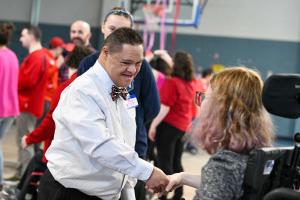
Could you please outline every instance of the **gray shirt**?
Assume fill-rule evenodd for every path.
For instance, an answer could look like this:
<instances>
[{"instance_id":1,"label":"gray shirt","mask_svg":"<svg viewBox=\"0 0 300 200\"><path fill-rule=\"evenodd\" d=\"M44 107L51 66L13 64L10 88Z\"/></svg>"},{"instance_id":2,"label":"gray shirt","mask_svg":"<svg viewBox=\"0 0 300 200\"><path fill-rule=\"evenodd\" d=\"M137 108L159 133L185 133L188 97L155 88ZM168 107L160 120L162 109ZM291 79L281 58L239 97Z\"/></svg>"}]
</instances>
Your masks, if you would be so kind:
<instances>
[{"instance_id":1,"label":"gray shirt","mask_svg":"<svg viewBox=\"0 0 300 200\"><path fill-rule=\"evenodd\" d=\"M242 184L243 184L245 170L246 170L248 156L246 155L236 153L229 150L219 150L216 154L212 155L206 165L202 168L201 177L201 184L196 193L194 200L235 200L241 198L243 194Z\"/></svg>"}]
</instances>

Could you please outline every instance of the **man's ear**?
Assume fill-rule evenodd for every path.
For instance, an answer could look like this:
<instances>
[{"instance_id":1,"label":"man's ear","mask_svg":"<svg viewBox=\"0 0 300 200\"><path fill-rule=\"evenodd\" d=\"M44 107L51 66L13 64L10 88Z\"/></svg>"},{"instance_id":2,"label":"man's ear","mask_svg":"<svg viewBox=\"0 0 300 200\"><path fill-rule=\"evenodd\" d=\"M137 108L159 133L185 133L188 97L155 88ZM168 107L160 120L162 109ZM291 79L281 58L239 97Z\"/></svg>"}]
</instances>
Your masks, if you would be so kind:
<instances>
[{"instance_id":1,"label":"man's ear","mask_svg":"<svg viewBox=\"0 0 300 200\"><path fill-rule=\"evenodd\" d=\"M104 33L104 23L100 24L100 28L103 35Z\"/></svg>"},{"instance_id":2,"label":"man's ear","mask_svg":"<svg viewBox=\"0 0 300 200\"><path fill-rule=\"evenodd\" d=\"M101 52L102 50L102 54L106 57L107 57L109 53L109 49L108 46L103 46Z\"/></svg>"}]
</instances>

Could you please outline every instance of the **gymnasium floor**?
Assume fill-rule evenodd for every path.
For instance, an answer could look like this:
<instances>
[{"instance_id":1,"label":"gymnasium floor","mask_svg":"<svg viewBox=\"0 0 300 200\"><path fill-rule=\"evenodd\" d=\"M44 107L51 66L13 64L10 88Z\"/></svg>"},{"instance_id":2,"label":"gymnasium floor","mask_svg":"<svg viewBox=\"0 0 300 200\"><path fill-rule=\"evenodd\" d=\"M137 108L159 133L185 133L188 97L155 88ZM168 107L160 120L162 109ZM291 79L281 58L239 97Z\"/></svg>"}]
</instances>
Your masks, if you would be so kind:
<instances>
[{"instance_id":1,"label":"gymnasium floor","mask_svg":"<svg viewBox=\"0 0 300 200\"><path fill-rule=\"evenodd\" d=\"M3 144L2 142L4 153L5 166L4 171L4 177L10 177L13 175L15 166L16 166L17 154L17 150L15 138L16 136L16 128L17 127L13 126L10 131L4 139ZM199 151L197 155L192 155L188 153L184 153L183 158L183 163L185 171L187 171L195 173L200 173L201 168L207 161L209 157L205 152L201 151ZM193 188L185 186L184 191L184 198L187 200L191 200L195 194L195 190ZM277 140L274 145L277 146L290 146L294 144L291 141L287 140Z\"/></svg>"}]
</instances>

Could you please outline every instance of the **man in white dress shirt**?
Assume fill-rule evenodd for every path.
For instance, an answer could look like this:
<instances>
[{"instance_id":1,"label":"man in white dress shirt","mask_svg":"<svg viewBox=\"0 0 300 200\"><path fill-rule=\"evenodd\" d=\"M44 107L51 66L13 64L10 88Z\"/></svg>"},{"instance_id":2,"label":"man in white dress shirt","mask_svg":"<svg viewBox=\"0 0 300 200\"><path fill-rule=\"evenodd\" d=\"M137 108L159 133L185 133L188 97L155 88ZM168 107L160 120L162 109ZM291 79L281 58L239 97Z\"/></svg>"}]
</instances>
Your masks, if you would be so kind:
<instances>
[{"instance_id":1,"label":"man in white dress shirt","mask_svg":"<svg viewBox=\"0 0 300 200\"><path fill-rule=\"evenodd\" d=\"M137 32L129 28L119 28L105 39L98 61L84 74L76 79L62 94L58 105L53 115L56 126L54 139L46 154L48 169L41 180L38 196L38 200L53 200L60 199L81 200L97 199L112 200L121 198L131 200L135 199L134 192L134 186L137 179L145 181L147 187L156 192L163 191L168 182L168 178L162 171L149 163L139 158L134 149L136 133L135 112L137 101L135 97L126 94L126 88L139 72L143 58L143 41Z\"/></svg>"}]
</instances>

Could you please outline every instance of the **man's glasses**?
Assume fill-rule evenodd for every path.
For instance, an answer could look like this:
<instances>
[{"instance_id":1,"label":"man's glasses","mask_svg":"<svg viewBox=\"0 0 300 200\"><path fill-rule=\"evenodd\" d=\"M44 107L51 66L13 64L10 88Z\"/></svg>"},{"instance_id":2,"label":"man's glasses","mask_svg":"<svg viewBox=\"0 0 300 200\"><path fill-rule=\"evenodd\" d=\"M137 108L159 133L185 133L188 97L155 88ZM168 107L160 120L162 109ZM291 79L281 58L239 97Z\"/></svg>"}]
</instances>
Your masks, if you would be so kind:
<instances>
[{"instance_id":1,"label":"man's glasses","mask_svg":"<svg viewBox=\"0 0 300 200\"><path fill-rule=\"evenodd\" d=\"M205 93L198 91L197 90L195 97L195 104L199 106L201 106L202 103L205 98Z\"/></svg>"}]
</instances>

